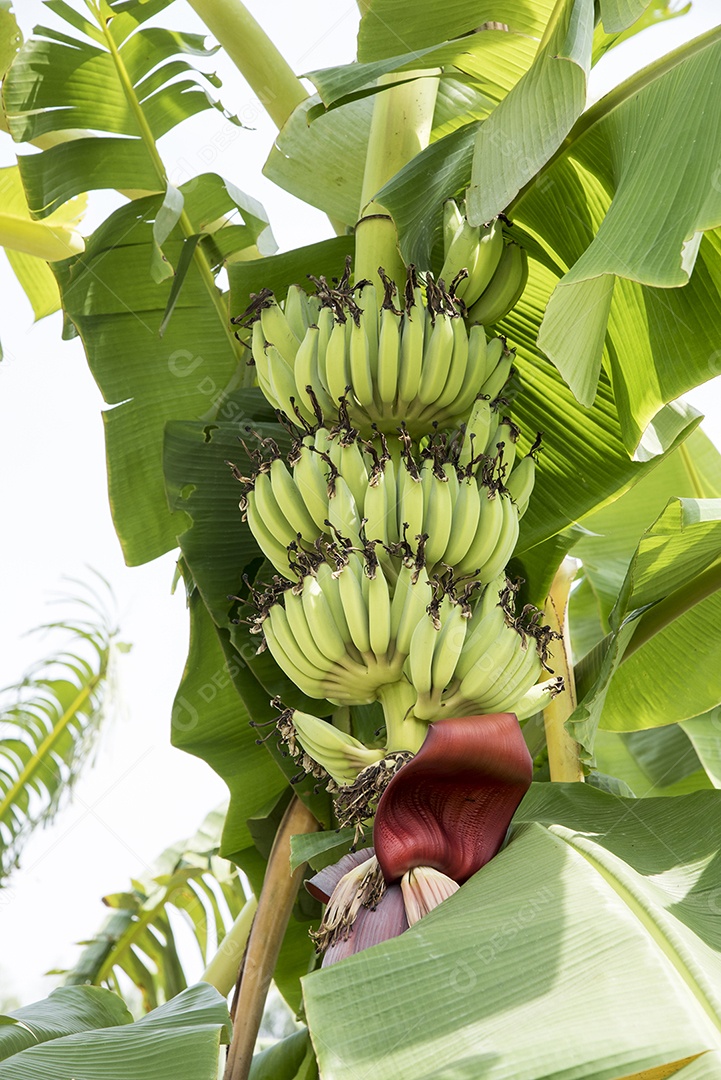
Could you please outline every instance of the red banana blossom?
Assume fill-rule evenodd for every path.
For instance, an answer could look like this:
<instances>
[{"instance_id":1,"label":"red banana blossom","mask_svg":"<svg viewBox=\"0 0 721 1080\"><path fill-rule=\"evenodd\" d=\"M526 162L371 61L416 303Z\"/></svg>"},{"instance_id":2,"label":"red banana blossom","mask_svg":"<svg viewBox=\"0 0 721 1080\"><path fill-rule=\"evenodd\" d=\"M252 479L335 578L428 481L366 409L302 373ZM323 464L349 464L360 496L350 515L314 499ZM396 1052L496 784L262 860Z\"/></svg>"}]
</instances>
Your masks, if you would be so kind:
<instances>
[{"instance_id":1,"label":"red banana blossom","mask_svg":"<svg viewBox=\"0 0 721 1080\"><path fill-rule=\"evenodd\" d=\"M505 713L478 717L447 718L433 723L420 750L391 780L379 800L374 826L374 848L346 856L333 867L326 868L307 883L310 892L329 906L317 942L326 949L324 966L402 932L452 893L497 853L505 838L511 819L532 781L532 761L514 714Z\"/></svg>"}]
</instances>

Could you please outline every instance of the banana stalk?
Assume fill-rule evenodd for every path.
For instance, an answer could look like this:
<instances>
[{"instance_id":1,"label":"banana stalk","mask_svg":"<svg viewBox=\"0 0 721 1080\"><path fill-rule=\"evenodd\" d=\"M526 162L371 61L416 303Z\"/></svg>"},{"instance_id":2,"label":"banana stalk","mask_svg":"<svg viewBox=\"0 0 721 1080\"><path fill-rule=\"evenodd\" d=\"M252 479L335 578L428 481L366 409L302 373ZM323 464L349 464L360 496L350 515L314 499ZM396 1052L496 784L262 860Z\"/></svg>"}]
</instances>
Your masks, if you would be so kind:
<instances>
[{"instance_id":1,"label":"banana stalk","mask_svg":"<svg viewBox=\"0 0 721 1080\"><path fill-rule=\"evenodd\" d=\"M550 626L559 636L550 647L549 663L552 669L562 675L566 689L548 703L543 712L551 780L557 782L584 782L584 773L580 758L580 747L564 726L577 705L567 614L571 586L578 569L578 562L571 558L565 558L555 576L546 605L545 614Z\"/></svg>"},{"instance_id":2,"label":"banana stalk","mask_svg":"<svg viewBox=\"0 0 721 1080\"><path fill-rule=\"evenodd\" d=\"M428 145L438 87L438 71L405 72L407 81L376 94L361 195L361 213L356 229L355 280L370 279L382 295L384 285L377 274L381 265L401 290L405 283L405 268L400 257L397 233L392 219L384 207L372 200L378 191L405 165ZM390 74L379 79L379 85L396 81L398 75Z\"/></svg>"}]
</instances>

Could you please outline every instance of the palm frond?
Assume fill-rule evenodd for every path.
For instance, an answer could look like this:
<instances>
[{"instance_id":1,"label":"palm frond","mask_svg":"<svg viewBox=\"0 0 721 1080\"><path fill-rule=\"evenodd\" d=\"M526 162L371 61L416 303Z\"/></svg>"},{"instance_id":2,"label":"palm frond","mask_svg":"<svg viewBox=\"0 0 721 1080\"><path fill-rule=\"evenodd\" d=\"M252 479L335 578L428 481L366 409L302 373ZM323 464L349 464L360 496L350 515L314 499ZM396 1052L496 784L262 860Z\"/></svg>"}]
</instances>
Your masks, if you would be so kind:
<instances>
[{"instance_id":1,"label":"palm frond","mask_svg":"<svg viewBox=\"0 0 721 1080\"><path fill-rule=\"evenodd\" d=\"M123 994L129 983L140 993L144 1010L150 1010L182 991L190 982L194 982L216 951L246 901L246 894L237 868L217 855L226 806L211 812L194 838L173 845L162 853L151 870L139 880L131 880L128 890L104 897L104 903L113 910L96 935L86 943L75 967L65 974L65 985L90 984L104 986ZM198 968L188 979L185 965L194 961ZM188 929L197 949L187 948Z\"/></svg>"},{"instance_id":2,"label":"palm frond","mask_svg":"<svg viewBox=\"0 0 721 1080\"><path fill-rule=\"evenodd\" d=\"M34 664L20 681L0 691L0 884L16 864L26 841L35 827L51 821L88 758L113 696L116 655L128 647L117 641L117 629L104 594L110 588L102 577L100 591L77 581L81 593L72 599L80 617L46 623L37 630L64 636L64 647Z\"/></svg>"}]
</instances>

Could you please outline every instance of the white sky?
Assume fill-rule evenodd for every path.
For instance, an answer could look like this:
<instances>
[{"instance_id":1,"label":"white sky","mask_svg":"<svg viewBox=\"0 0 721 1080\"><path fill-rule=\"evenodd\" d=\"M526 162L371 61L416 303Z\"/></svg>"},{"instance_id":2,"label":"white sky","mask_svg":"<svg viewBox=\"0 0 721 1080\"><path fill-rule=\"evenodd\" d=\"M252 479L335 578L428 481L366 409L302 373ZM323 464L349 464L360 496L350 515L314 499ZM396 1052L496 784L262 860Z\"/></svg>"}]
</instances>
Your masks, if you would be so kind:
<instances>
[{"instance_id":1,"label":"white sky","mask_svg":"<svg viewBox=\"0 0 721 1080\"><path fill-rule=\"evenodd\" d=\"M202 762L169 747L169 715L187 649L187 618L182 595L169 596L175 560L171 554L149 566L129 569L123 563L107 504L100 396L86 366L79 341L61 342L59 315L32 326L32 312L4 257L0 254L0 334L6 356L0 368L0 499L6 514L0 538L3 614L0 624L0 687L18 679L28 664L44 653L44 642L21 635L60 612L47 605L66 577L88 577L86 566L95 567L110 580L116 595L123 638L134 645L120 668L125 714L104 732L94 768L86 773L54 825L33 837L8 888L0 893L0 1007L6 994L27 1002L48 993L58 980L42 976L49 968L72 965L79 954L73 943L91 936L106 915L100 897L124 888L130 877L142 874L164 847L194 832L207 812L225 797L225 784ZM275 130L233 66L215 58L224 86L220 98L255 131L229 131L220 114L205 112L160 142L168 171L218 171L264 203L282 251L333 235L323 215L274 187L260 175ZM358 17L353 0L331 5L323 0L248 0L247 6L269 31L297 72L352 60ZM693 14L651 31L614 51L594 72L591 92L594 99L639 67L719 22L717 0L695 0ZM690 400L707 414L706 430L721 446L721 393L718 380L690 394ZM15 8L26 36L43 15L41 0L16 0ZM165 15L165 24L202 31L201 25L189 7L179 2ZM0 138L0 166L13 161L10 139ZM92 225L105 214L109 202L96 199Z\"/></svg>"}]
</instances>

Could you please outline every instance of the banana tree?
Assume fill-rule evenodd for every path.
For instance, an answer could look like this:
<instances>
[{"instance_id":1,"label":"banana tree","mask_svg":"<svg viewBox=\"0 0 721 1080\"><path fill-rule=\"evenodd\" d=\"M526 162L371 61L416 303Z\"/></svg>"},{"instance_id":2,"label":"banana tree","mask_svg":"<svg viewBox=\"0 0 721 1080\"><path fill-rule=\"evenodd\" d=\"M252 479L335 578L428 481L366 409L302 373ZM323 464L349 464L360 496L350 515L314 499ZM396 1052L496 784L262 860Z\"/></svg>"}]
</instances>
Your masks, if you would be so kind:
<instances>
[{"instance_id":1,"label":"banana tree","mask_svg":"<svg viewBox=\"0 0 721 1080\"><path fill-rule=\"evenodd\" d=\"M279 129L264 166L267 178L329 215L336 237L277 255L264 209L230 179L207 173L173 186L158 141L191 115L219 106L204 36L167 29L171 0L47 0L52 25L38 28L17 53L2 86L6 126L19 144L53 136L54 146L18 157L29 213L40 222L89 190L116 189L129 195L71 257L53 265L67 326L80 336L104 399L110 499L126 562L136 565L178 547L190 612L190 653L171 719L173 744L201 757L226 780L231 797L220 852L245 871L259 903L238 973L227 1080L255 1075L345 1077L706 1077L721 1075L718 914L721 757L721 460L680 395L716 375L721 337L721 128L716 110L700 106L721 79L721 27L679 48L586 108L589 71L613 46L678 11L642 0L529 0L523 3L362 0L355 62L301 74L315 86L311 95L239 0L191 0L190 5L253 88ZM252 1056L270 977L309 1027L265 1056Z\"/></svg>"}]
</instances>

